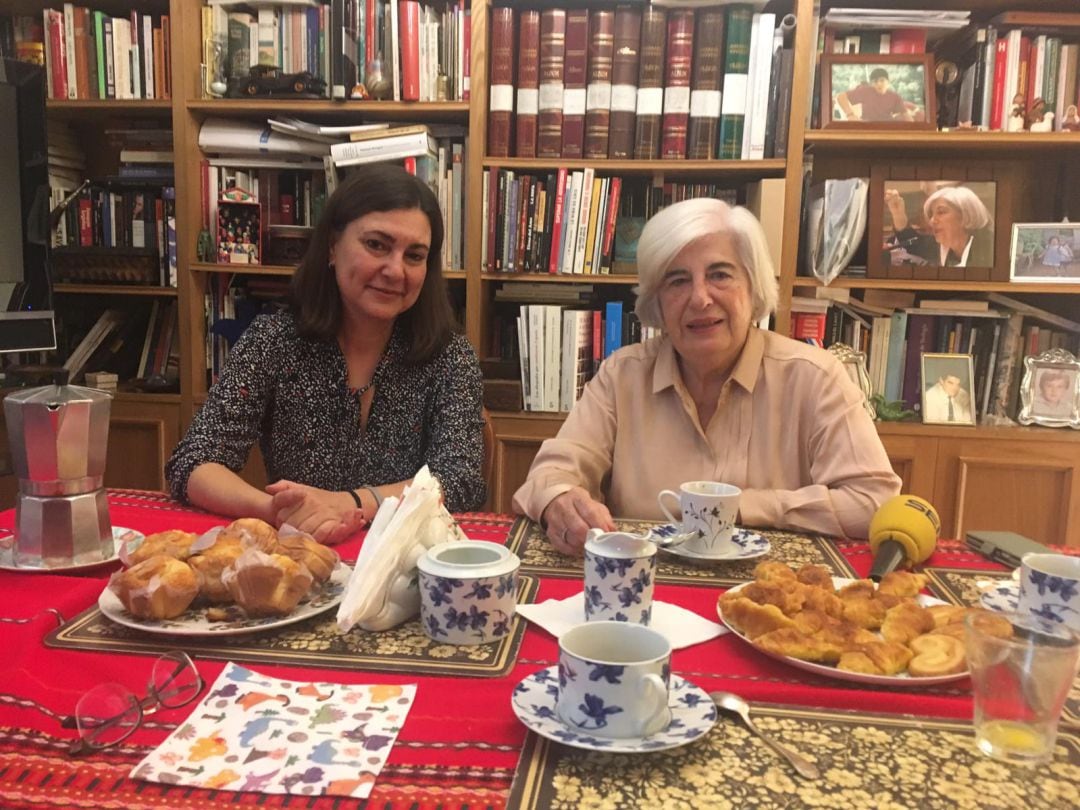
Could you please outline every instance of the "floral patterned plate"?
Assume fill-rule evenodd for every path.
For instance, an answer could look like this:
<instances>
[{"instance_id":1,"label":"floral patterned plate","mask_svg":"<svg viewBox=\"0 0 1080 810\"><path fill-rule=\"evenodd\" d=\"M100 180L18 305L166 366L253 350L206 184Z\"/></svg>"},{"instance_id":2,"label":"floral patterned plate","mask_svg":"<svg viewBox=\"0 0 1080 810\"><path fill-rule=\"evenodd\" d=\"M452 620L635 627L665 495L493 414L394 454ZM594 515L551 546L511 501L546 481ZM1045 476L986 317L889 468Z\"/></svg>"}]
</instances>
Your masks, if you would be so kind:
<instances>
[{"instance_id":1,"label":"floral patterned plate","mask_svg":"<svg viewBox=\"0 0 1080 810\"><path fill-rule=\"evenodd\" d=\"M106 617L119 624L149 633L179 636L225 636L252 633L280 627L302 621L324 612L340 603L352 569L344 563L339 563L328 581L306 602L301 603L291 614L283 617L270 617L248 618L238 607L234 618L224 621L211 621L206 617L206 607L194 607L175 619L163 620L146 620L137 618L128 613L114 593L106 587L98 601L98 607Z\"/></svg>"},{"instance_id":2,"label":"floral patterned plate","mask_svg":"<svg viewBox=\"0 0 1080 810\"><path fill-rule=\"evenodd\" d=\"M567 726L556 714L555 708L558 691L558 666L553 666L528 676L515 687L512 697L512 707L519 720L527 727L543 737L569 746L588 750L624 753L644 753L669 749L689 744L708 733L717 720L717 710L711 698L699 687L673 674L669 698L672 720L665 729L645 738L604 738L582 733Z\"/></svg>"},{"instance_id":3,"label":"floral patterned plate","mask_svg":"<svg viewBox=\"0 0 1080 810\"><path fill-rule=\"evenodd\" d=\"M77 572L91 569L119 561L120 548L126 543L139 544L144 538L144 534L135 530L113 525L112 530L114 550L113 556L108 559L88 563L51 567L27 566L17 566L14 561L14 551L12 545L0 546L0 570L49 573L58 572ZM10 542L14 544L14 534Z\"/></svg>"},{"instance_id":4,"label":"floral patterned plate","mask_svg":"<svg viewBox=\"0 0 1080 810\"><path fill-rule=\"evenodd\" d=\"M906 687L916 687L936 685L961 680L970 676L968 671L941 676L913 677L905 673L893 676L864 674L837 669L836 667L802 660L767 651L754 646L748 637L725 621L718 602L717 611L722 623L726 626L737 636L762 654L803 670L825 677L858 683L883 686ZM917 598L918 603L924 607L949 604L941 600L921 593ZM858 580L833 576L832 580L835 588L839 589ZM729 592L736 592L752 583L746 582L731 588Z\"/></svg>"},{"instance_id":5,"label":"floral patterned plate","mask_svg":"<svg viewBox=\"0 0 1080 810\"><path fill-rule=\"evenodd\" d=\"M1019 595L1019 583L1012 581L1003 581L994 585L980 594L980 603L987 609L1000 612L1012 612L1017 611Z\"/></svg>"},{"instance_id":6,"label":"floral patterned plate","mask_svg":"<svg viewBox=\"0 0 1080 810\"><path fill-rule=\"evenodd\" d=\"M687 550L682 545L660 546L664 551L687 560L705 563L735 561L750 559L766 555L771 549L771 545L768 539L759 534L743 528L735 528L733 540L737 547L736 553L717 557ZM647 536L665 538L679 533L679 527L674 524L665 524L652 528Z\"/></svg>"}]
</instances>

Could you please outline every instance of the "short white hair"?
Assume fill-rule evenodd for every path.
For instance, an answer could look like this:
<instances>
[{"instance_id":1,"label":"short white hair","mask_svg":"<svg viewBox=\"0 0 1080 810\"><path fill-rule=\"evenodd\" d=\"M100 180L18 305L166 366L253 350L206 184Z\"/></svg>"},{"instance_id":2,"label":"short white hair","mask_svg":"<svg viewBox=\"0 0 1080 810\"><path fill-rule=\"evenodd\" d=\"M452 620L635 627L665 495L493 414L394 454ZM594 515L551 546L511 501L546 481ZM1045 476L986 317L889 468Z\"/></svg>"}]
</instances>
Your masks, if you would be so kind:
<instances>
[{"instance_id":1,"label":"short white hair","mask_svg":"<svg viewBox=\"0 0 1080 810\"><path fill-rule=\"evenodd\" d=\"M992 218L987 208L978 196L969 188L962 186L941 187L927 198L924 204L924 215L929 221L933 205L940 200L945 202L960 213L962 227L968 231L977 231L992 224Z\"/></svg>"},{"instance_id":2,"label":"short white hair","mask_svg":"<svg viewBox=\"0 0 1080 810\"><path fill-rule=\"evenodd\" d=\"M646 224L638 241L637 260L639 283L635 289L637 296L635 311L642 325L664 328L659 303L659 294L664 276L679 253L690 244L706 236L725 232L732 237L738 258L748 273L752 300L752 320L757 321L776 310L778 287L765 236L759 221L747 209L712 198L695 198L673 204L657 213Z\"/></svg>"}]
</instances>

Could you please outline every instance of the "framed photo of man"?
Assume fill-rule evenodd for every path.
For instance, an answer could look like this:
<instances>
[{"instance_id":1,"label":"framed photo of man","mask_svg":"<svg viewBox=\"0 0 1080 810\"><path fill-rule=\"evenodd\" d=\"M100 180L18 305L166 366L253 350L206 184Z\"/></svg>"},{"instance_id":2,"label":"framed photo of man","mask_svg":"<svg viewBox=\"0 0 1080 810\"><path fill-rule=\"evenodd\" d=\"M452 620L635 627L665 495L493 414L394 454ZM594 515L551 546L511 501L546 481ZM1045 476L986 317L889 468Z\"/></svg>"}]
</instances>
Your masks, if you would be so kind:
<instances>
[{"instance_id":1,"label":"framed photo of man","mask_svg":"<svg viewBox=\"0 0 1080 810\"><path fill-rule=\"evenodd\" d=\"M838 127L851 129L916 130L936 130L935 84L933 56L929 54L822 54L821 128Z\"/></svg>"},{"instance_id":2,"label":"framed photo of man","mask_svg":"<svg viewBox=\"0 0 1080 810\"><path fill-rule=\"evenodd\" d=\"M922 353L921 358L922 403L921 410L923 424L975 425L975 416L973 368L972 356L967 354Z\"/></svg>"},{"instance_id":3,"label":"framed photo of man","mask_svg":"<svg viewBox=\"0 0 1080 810\"><path fill-rule=\"evenodd\" d=\"M1021 424L1037 424L1049 427L1071 427L1080 430L1080 362L1069 351L1058 348L1025 358L1025 371L1020 390L1022 404L1018 419Z\"/></svg>"},{"instance_id":4,"label":"framed photo of man","mask_svg":"<svg viewBox=\"0 0 1080 810\"><path fill-rule=\"evenodd\" d=\"M1013 223L1010 256L1010 280L1019 283L1029 282L1080 283L1080 224L1062 223Z\"/></svg>"}]
</instances>

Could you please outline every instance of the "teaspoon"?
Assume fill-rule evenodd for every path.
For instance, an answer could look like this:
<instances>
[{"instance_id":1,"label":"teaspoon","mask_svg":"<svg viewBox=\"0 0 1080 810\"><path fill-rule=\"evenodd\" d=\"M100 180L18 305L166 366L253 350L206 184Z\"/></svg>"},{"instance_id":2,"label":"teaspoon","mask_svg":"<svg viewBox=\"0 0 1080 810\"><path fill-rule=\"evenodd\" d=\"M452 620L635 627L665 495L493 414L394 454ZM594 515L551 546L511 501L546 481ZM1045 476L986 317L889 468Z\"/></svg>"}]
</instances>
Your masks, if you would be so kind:
<instances>
[{"instance_id":1,"label":"teaspoon","mask_svg":"<svg viewBox=\"0 0 1080 810\"><path fill-rule=\"evenodd\" d=\"M719 691L709 693L711 697L718 707L739 715L750 730L757 735L775 751L787 759L800 775L808 779L820 779L820 773L817 767L801 755L780 744L764 733L754 724L749 715L750 706L744 699L732 693Z\"/></svg>"}]
</instances>

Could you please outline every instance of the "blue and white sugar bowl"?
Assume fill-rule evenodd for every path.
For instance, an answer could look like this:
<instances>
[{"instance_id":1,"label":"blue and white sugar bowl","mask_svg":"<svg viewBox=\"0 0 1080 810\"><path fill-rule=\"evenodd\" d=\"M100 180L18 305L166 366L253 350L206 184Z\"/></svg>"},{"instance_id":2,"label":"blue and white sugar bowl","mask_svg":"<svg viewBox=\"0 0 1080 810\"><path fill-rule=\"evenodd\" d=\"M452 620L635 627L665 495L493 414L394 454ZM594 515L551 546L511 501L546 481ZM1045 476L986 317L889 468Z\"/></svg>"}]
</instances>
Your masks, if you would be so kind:
<instances>
[{"instance_id":1,"label":"blue and white sugar bowl","mask_svg":"<svg viewBox=\"0 0 1080 810\"><path fill-rule=\"evenodd\" d=\"M421 601L421 620L424 631L432 640L457 645L475 645L497 641L510 634L517 596L519 558L505 546L483 541L458 541L438 545L428 549L418 560Z\"/></svg>"}]
</instances>

